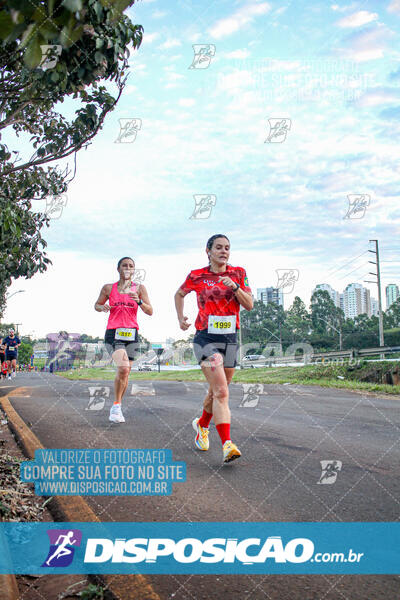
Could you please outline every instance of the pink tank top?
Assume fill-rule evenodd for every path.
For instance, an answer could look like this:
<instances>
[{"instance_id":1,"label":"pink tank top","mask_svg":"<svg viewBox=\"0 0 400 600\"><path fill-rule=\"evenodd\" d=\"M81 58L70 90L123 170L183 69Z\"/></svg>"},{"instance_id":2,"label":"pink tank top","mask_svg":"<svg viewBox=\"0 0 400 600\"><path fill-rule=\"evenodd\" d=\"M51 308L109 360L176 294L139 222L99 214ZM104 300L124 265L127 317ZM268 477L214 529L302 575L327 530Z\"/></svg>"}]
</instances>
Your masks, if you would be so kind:
<instances>
[{"instance_id":1,"label":"pink tank top","mask_svg":"<svg viewBox=\"0 0 400 600\"><path fill-rule=\"evenodd\" d=\"M120 294L118 291L118 282L113 284L109 299L110 311L107 325L107 329L115 329L120 327L129 328L134 328L139 329L137 321L137 316L138 304L127 294ZM132 291L136 292L136 284L132 282Z\"/></svg>"}]
</instances>

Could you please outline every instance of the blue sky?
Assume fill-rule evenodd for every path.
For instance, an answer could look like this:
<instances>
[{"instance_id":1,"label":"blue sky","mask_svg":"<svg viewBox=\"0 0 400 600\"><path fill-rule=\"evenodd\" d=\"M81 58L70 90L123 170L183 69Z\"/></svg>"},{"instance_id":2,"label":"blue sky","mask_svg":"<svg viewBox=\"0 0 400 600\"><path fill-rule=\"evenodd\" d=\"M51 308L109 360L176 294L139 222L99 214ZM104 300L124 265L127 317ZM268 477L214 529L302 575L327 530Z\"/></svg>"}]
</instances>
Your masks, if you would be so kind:
<instances>
[{"instance_id":1,"label":"blue sky","mask_svg":"<svg viewBox=\"0 0 400 600\"><path fill-rule=\"evenodd\" d=\"M181 337L170 298L189 270L205 264L204 246L209 235L225 231L232 241L231 262L246 267L253 288L276 284L276 268L298 268L300 275L293 293L285 298L286 309L297 293L307 304L315 283L328 282L340 291L351 281L364 281L371 255L366 254L343 270L341 266L371 247L367 240L379 238L383 261L396 261L398 256L399 209L400 57L399 45L400 1L332 3L240 1L142 1L127 11L133 22L143 24L145 32L142 47L130 55L130 78L120 102L89 149L79 153L77 175L67 194L67 205L45 234L54 265L52 273L16 282L10 291L27 290L17 296L4 317L25 322L22 327L42 334L52 328L101 334L105 325L92 308L98 290L104 282L115 280L115 261L129 253L146 272L146 282L156 311L152 319L145 319L143 334L150 338ZM193 194L211 194L217 198L208 220L190 219L194 206ZM141 126L133 143L115 143L120 131L119 119L141 119ZM207 69L190 68L194 55L192 44L215 46ZM370 197L363 218L345 218L349 205L348 194ZM382 262L382 283L400 282L399 262ZM281 142L266 142L270 132L270 124L283 121L290 127ZM45 317L40 309L20 314L30 295L33 305L42 306L44 292L50 303ZM73 292L68 302L54 294L62 281ZM76 293L80 295L79 310L67 310ZM376 297L376 286L370 285L372 296ZM188 301L194 316L194 302Z\"/></svg>"}]
</instances>

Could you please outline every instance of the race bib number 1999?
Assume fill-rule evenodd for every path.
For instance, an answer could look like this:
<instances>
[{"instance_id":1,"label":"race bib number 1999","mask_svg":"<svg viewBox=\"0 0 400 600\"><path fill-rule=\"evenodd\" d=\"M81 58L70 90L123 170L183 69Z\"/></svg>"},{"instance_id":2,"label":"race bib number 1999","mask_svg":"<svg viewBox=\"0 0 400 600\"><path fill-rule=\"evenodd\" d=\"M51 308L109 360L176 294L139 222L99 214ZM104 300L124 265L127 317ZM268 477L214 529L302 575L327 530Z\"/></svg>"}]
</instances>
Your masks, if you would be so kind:
<instances>
[{"instance_id":1,"label":"race bib number 1999","mask_svg":"<svg viewBox=\"0 0 400 600\"><path fill-rule=\"evenodd\" d=\"M235 333L236 329L236 315L226 316L220 316L210 315L208 318L208 333L221 334Z\"/></svg>"}]
</instances>

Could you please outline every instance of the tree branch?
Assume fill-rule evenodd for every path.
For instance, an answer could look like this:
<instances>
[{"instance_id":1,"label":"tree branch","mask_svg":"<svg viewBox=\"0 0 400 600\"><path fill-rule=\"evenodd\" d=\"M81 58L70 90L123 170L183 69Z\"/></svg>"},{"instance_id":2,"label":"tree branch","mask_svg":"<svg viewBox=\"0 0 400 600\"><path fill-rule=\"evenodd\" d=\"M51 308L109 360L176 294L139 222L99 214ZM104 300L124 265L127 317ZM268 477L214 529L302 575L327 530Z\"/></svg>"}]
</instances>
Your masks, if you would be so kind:
<instances>
[{"instance_id":1,"label":"tree branch","mask_svg":"<svg viewBox=\"0 0 400 600\"><path fill-rule=\"evenodd\" d=\"M0 122L0 129L2 129L13 123L14 117L19 113L27 106L31 103L30 101L26 101L15 111L8 116L7 118Z\"/></svg>"},{"instance_id":2,"label":"tree branch","mask_svg":"<svg viewBox=\"0 0 400 600\"><path fill-rule=\"evenodd\" d=\"M65 158L73 153L78 151L84 146L97 134L103 123L106 116L115 106L119 100L125 85L125 80L119 84L119 93L112 106L102 111L99 117L98 123L93 131L83 140L77 144L67 146L67 148L59 154L55 155L54 153L41 159L34 161L29 161L21 165L10 168L5 168L0 174L7 175L28 167L34 167Z\"/></svg>"}]
</instances>

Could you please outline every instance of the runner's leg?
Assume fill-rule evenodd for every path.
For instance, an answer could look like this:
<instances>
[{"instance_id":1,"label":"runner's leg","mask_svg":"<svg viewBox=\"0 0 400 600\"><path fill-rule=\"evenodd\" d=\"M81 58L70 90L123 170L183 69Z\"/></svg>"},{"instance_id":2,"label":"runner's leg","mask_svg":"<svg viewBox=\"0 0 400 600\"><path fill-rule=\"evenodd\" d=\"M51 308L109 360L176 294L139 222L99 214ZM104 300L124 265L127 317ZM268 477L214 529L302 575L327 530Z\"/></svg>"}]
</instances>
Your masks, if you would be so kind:
<instances>
[{"instance_id":1,"label":"runner's leg","mask_svg":"<svg viewBox=\"0 0 400 600\"><path fill-rule=\"evenodd\" d=\"M208 394L206 398L209 397L206 407L211 408L210 400L212 402L212 412L214 419L216 425L223 423L230 423L230 417L228 385L226 375L223 366L223 358L221 354L215 353L208 359L202 362L201 365L202 370L210 386L211 394Z\"/></svg>"},{"instance_id":2,"label":"runner's leg","mask_svg":"<svg viewBox=\"0 0 400 600\"><path fill-rule=\"evenodd\" d=\"M109 421L116 423L124 423L125 419L122 413L121 406L121 402L128 385L129 373L131 369L131 362L130 362L125 348L119 348L114 351L112 356L117 366L117 370L114 382L114 402L110 410Z\"/></svg>"},{"instance_id":3,"label":"runner's leg","mask_svg":"<svg viewBox=\"0 0 400 600\"><path fill-rule=\"evenodd\" d=\"M231 416L229 405L229 395L228 386L233 376L234 368L224 368L222 355L218 353L217 352L201 363L202 370L210 386L212 395L212 411L217 430L223 446L223 458L224 462L229 462L241 456L240 451L231 440L230 430Z\"/></svg>"},{"instance_id":4,"label":"runner's leg","mask_svg":"<svg viewBox=\"0 0 400 600\"><path fill-rule=\"evenodd\" d=\"M117 366L117 371L116 376L114 382L114 393L115 395L114 404L121 404L122 398L126 390L128 385L129 375L131 368L133 362L129 360L125 349L121 348L115 350L112 356Z\"/></svg>"},{"instance_id":5,"label":"runner's leg","mask_svg":"<svg viewBox=\"0 0 400 600\"><path fill-rule=\"evenodd\" d=\"M207 393L203 403L203 414L199 420L199 424L203 427L208 427L210 421L211 421L213 413L213 394L212 389L210 385ZM235 368L228 368L224 367L225 376L228 386L231 382L234 374ZM205 411L206 415L203 415Z\"/></svg>"}]
</instances>

